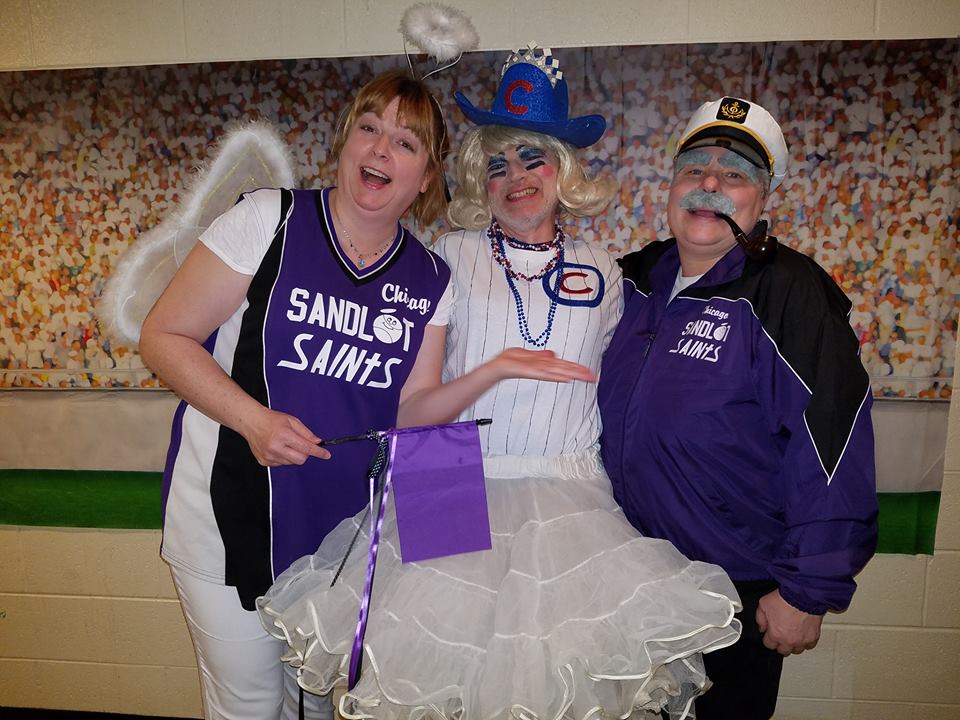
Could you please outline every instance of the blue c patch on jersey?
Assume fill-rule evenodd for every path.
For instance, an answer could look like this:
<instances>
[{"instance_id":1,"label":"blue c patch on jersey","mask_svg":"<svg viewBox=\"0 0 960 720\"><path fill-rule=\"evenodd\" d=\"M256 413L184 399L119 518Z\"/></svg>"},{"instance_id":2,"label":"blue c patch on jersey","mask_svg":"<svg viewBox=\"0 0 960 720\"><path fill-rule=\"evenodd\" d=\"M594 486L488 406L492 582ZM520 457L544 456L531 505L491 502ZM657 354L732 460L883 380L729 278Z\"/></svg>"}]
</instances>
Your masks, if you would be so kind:
<instances>
[{"instance_id":1,"label":"blue c patch on jersey","mask_svg":"<svg viewBox=\"0 0 960 720\"><path fill-rule=\"evenodd\" d=\"M562 305L591 308L599 305L604 297L605 287L604 278L597 267L573 263L564 263L554 268L541 279L544 291L550 299Z\"/></svg>"}]
</instances>

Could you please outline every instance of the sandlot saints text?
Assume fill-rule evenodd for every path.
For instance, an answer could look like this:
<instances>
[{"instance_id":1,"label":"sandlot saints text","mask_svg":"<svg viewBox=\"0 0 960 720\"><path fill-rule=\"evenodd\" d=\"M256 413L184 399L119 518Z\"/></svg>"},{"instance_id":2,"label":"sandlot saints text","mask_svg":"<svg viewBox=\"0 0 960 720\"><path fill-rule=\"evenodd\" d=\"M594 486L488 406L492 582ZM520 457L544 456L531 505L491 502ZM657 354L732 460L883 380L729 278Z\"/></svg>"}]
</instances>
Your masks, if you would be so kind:
<instances>
[{"instance_id":1,"label":"sandlot saints text","mask_svg":"<svg viewBox=\"0 0 960 720\"><path fill-rule=\"evenodd\" d=\"M413 322L396 314L398 310L389 307L380 309L376 317L370 320L370 308L355 302L312 292L303 288L293 288L290 294L286 318L292 322L314 325L369 344L380 344L383 352L345 342L338 342L329 337L321 341L312 333L299 333L293 340L292 350L297 359L282 359L276 364L280 367L320 374L375 388L386 388L392 385L392 368L402 363L404 359L385 355L389 347L402 340L403 353L409 352ZM381 296L385 303L399 304L424 316L430 312L432 304L427 298L413 298L407 289L392 283L383 285Z\"/></svg>"}]
</instances>

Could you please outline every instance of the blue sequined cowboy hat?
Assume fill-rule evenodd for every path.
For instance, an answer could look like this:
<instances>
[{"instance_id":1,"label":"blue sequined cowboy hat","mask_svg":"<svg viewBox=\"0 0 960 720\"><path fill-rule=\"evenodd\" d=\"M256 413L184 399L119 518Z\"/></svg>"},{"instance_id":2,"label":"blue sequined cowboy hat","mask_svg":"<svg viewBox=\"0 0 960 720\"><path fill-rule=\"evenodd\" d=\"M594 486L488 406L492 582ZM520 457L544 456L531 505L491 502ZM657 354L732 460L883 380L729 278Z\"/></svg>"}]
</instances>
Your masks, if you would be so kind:
<instances>
[{"instance_id":1,"label":"blue sequined cowboy hat","mask_svg":"<svg viewBox=\"0 0 960 720\"><path fill-rule=\"evenodd\" d=\"M579 148L585 148L598 141L606 128L606 122L601 115L591 115L570 119L567 85L550 48L539 48L532 43L525 48L510 54L501 72L501 78L491 110L485 111L475 107L461 92L455 93L456 102L469 120L478 125L503 125L552 136Z\"/></svg>"}]
</instances>

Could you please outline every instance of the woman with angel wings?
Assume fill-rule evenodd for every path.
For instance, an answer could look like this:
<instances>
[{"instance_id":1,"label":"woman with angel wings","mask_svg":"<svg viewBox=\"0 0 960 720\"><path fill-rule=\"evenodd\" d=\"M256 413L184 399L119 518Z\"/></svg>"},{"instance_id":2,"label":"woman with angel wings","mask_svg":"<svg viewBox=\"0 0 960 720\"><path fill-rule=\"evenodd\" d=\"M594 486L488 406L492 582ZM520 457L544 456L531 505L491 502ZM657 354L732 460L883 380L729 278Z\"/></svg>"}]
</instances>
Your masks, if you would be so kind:
<instances>
[{"instance_id":1,"label":"woman with angel wings","mask_svg":"<svg viewBox=\"0 0 960 720\"><path fill-rule=\"evenodd\" d=\"M338 158L336 187L319 190L260 189L247 193L204 232L144 321L139 346L145 363L184 400L176 412L164 480L162 557L169 563L197 653L206 718L295 717L297 689L280 663L281 646L261 628L252 603L293 560L313 550L331 528L366 504L363 483L341 482L362 475L369 457L364 447L344 446L331 453L318 445L319 439L394 424L398 406L421 383L425 368L417 359L422 343L443 343L447 316L449 269L398 223L408 208L421 223L430 223L445 207L441 160L446 150L446 130L435 101L422 83L396 71L376 78L360 91L348 112L332 154Z\"/></svg>"}]
</instances>

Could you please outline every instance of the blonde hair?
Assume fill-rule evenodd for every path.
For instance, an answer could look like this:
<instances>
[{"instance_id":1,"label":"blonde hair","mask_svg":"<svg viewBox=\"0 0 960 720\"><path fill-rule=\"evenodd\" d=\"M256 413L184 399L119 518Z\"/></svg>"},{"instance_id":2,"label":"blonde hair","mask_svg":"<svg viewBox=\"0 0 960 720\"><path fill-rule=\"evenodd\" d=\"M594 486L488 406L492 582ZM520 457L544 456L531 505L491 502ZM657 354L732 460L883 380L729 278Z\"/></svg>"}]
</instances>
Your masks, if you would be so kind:
<instances>
[{"instance_id":1,"label":"blonde hair","mask_svg":"<svg viewBox=\"0 0 960 720\"><path fill-rule=\"evenodd\" d=\"M617 183L610 177L588 178L571 145L548 135L501 125L483 125L470 130L460 148L455 167L458 187L448 209L448 219L454 227L474 230L484 228L491 220L486 189L488 159L508 148L523 145L548 151L558 158L557 194L563 211L578 217L597 215L608 205L617 191Z\"/></svg>"},{"instance_id":2,"label":"blonde hair","mask_svg":"<svg viewBox=\"0 0 960 720\"><path fill-rule=\"evenodd\" d=\"M447 205L445 181L443 171L443 161L449 151L449 140L446 125L438 103L425 84L402 71L389 71L378 76L363 86L338 124L337 132L331 152L332 157L339 159L347 137L360 116L367 112L373 112L380 117L394 99L399 99L398 117L414 134L428 151L427 172L431 175L427 189L417 197L409 209L419 224L425 227L434 222L444 211Z\"/></svg>"}]
</instances>

